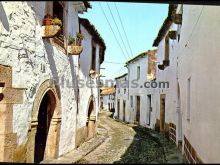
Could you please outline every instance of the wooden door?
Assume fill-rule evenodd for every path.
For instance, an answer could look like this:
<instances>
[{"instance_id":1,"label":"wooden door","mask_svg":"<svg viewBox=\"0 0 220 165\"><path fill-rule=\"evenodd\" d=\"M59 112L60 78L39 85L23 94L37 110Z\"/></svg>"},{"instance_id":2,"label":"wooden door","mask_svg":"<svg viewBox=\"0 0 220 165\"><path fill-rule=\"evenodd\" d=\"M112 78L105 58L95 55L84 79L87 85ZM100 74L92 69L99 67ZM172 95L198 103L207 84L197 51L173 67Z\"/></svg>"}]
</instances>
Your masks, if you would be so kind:
<instances>
[{"instance_id":1,"label":"wooden door","mask_svg":"<svg viewBox=\"0 0 220 165\"><path fill-rule=\"evenodd\" d=\"M139 122L140 122L140 96L137 96L136 99L137 100L136 103L137 103L136 108L137 108L136 115L136 121Z\"/></svg>"},{"instance_id":2,"label":"wooden door","mask_svg":"<svg viewBox=\"0 0 220 165\"><path fill-rule=\"evenodd\" d=\"M123 121L125 121L125 111L126 105L126 101L123 101Z\"/></svg>"},{"instance_id":3,"label":"wooden door","mask_svg":"<svg viewBox=\"0 0 220 165\"><path fill-rule=\"evenodd\" d=\"M162 94L160 97L160 132L164 132L165 130L165 95Z\"/></svg>"}]
</instances>

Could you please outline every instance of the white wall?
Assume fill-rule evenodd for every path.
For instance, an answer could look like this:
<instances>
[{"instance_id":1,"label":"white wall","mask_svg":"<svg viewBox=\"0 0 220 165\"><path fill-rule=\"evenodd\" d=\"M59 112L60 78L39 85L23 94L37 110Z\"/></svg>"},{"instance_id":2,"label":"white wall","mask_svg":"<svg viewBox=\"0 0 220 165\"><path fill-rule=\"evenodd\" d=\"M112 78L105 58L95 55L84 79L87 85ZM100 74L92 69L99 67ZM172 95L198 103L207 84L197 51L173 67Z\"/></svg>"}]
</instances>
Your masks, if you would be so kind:
<instances>
[{"instance_id":1,"label":"white wall","mask_svg":"<svg viewBox=\"0 0 220 165\"><path fill-rule=\"evenodd\" d=\"M115 107L115 98L114 94L109 94L111 95L101 95L102 99L101 98L101 102L103 102L103 110L109 111L111 108L112 107L116 108Z\"/></svg>"},{"instance_id":2,"label":"white wall","mask_svg":"<svg viewBox=\"0 0 220 165\"><path fill-rule=\"evenodd\" d=\"M136 118L137 103L136 97L139 96L140 96L140 124L145 126L147 123L148 118L147 105L147 97L148 93L147 92L147 88L144 88L144 82L148 81L147 78L147 70L148 66L147 59L147 55L143 56L145 57L142 57L137 60L133 62L128 65L128 70L129 88L129 103L130 118L130 122L134 122ZM137 76L137 67L140 66L140 79L137 81L136 82ZM133 107L130 106L131 105L130 100L130 96L133 96ZM137 85L131 83L133 82L135 79L135 83L139 83L137 87L133 87Z\"/></svg>"},{"instance_id":3,"label":"white wall","mask_svg":"<svg viewBox=\"0 0 220 165\"><path fill-rule=\"evenodd\" d=\"M124 115L126 115L125 116L125 121L129 122L130 116L130 112L128 108L129 104L128 95L128 85L124 84L127 82L128 82L128 76L126 75L124 76L116 79L116 89L115 106L115 112L114 116L117 117L119 116L119 119L122 120L124 119ZM123 106L123 100L125 103L125 114L124 113ZM120 102L119 105L119 110L118 107L118 101Z\"/></svg>"},{"instance_id":4,"label":"white wall","mask_svg":"<svg viewBox=\"0 0 220 165\"><path fill-rule=\"evenodd\" d=\"M220 37L220 16L219 18L220 11L220 6L184 5L183 8L183 21L179 45L178 58L178 74L180 86L181 100L181 109L183 113L183 124L184 134L195 149L198 154L204 162L215 163L220 162L219 154L220 150L220 145L219 141L220 135L220 125L218 125L220 113L219 109L220 105L219 99L220 97L220 90L219 86L220 74L219 57L220 51L219 47ZM186 120L187 79L191 76L191 106L190 121ZM196 23L198 19L198 23Z\"/></svg>"},{"instance_id":5,"label":"white wall","mask_svg":"<svg viewBox=\"0 0 220 165\"><path fill-rule=\"evenodd\" d=\"M12 86L16 88L27 88L25 91L23 104L14 105L13 110L13 127L14 133L17 133L17 141L18 145L23 144L27 142L27 134L28 128L31 118L32 109L34 100L39 87L45 80L50 79L64 78L64 82L72 82L76 80L76 76L78 64L78 57L76 56L72 57L62 53L61 51L42 38L41 33L41 29L42 19L45 14L44 11L46 2L12 2L1 2L0 4L2 7L0 18L0 45L1 43L0 50L1 54L0 59L0 64L11 66L13 71L12 77L13 82ZM61 96L62 116L59 149L59 156L75 148L76 112L76 91L72 88L67 88L66 85L60 86ZM78 25L77 14L73 6L67 4L73 2L67 2L66 1L69 15L68 20L68 33L76 33ZM82 62L81 66L86 64ZM31 4L33 5L33 9L31 8ZM83 52L82 55L87 56Z\"/></svg>"},{"instance_id":6,"label":"white wall","mask_svg":"<svg viewBox=\"0 0 220 165\"><path fill-rule=\"evenodd\" d=\"M161 70L157 67L156 81L159 83L160 82L168 82L169 84L169 88L164 88L158 89L156 93L157 97L154 99L157 99L157 103L156 108L157 106L156 113L156 118L160 120L160 96L161 94L165 94L165 122L169 124L169 123L173 123L177 126L177 114L176 110L177 106L177 62L176 45L177 40L175 40L169 39L169 59L170 63L168 67L167 65L164 70ZM158 64L162 64L164 59L165 53L165 35L163 39L159 42L158 49ZM173 23L167 32L167 34L169 30L176 30L177 26Z\"/></svg>"},{"instance_id":7,"label":"white wall","mask_svg":"<svg viewBox=\"0 0 220 165\"><path fill-rule=\"evenodd\" d=\"M79 61L80 66L79 73L80 84L79 91L79 99L80 97L79 103L80 105L77 124L77 128L80 128L87 125L86 124L87 116L89 104L89 100L92 95L95 99L96 111L96 117L99 111L99 105L100 103L98 102L99 98L99 88L96 83L96 79L92 79L89 75L89 70L91 69L92 53L92 38L91 34L87 31L83 25L80 25L80 27L81 31L85 38L82 42L83 50L80 56ZM99 72L99 50L100 46L96 43L96 71ZM86 85L90 83L88 82L93 80L94 84L88 85Z\"/></svg>"}]
</instances>

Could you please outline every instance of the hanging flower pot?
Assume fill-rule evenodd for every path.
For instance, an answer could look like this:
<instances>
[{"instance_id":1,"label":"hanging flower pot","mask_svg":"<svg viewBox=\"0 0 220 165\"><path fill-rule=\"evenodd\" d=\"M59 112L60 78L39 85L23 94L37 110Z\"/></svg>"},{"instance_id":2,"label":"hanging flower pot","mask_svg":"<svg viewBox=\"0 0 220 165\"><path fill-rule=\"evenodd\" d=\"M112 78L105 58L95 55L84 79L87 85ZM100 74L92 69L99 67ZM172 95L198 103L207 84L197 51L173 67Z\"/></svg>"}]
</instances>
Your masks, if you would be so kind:
<instances>
[{"instance_id":1,"label":"hanging flower pot","mask_svg":"<svg viewBox=\"0 0 220 165\"><path fill-rule=\"evenodd\" d=\"M60 19L56 18L52 19L52 16L48 15L50 14L47 14L44 19L43 21L42 32L42 37L45 38L50 38L54 37L58 35L61 29L62 23L62 21Z\"/></svg>"},{"instance_id":2,"label":"hanging flower pot","mask_svg":"<svg viewBox=\"0 0 220 165\"><path fill-rule=\"evenodd\" d=\"M50 38L54 37L58 35L60 30L61 30L60 26L56 25L50 25L48 26L42 26L42 34L43 32L42 37L45 38Z\"/></svg>"},{"instance_id":3,"label":"hanging flower pot","mask_svg":"<svg viewBox=\"0 0 220 165\"><path fill-rule=\"evenodd\" d=\"M69 38L68 53L70 55L80 55L83 50L83 47L81 46L81 42L83 38L83 35L81 33L77 33L77 38L75 39L71 34Z\"/></svg>"},{"instance_id":4,"label":"hanging flower pot","mask_svg":"<svg viewBox=\"0 0 220 165\"><path fill-rule=\"evenodd\" d=\"M83 47L81 46L76 45L72 44L70 45L68 45L68 54L71 55L81 55L79 54L83 51Z\"/></svg>"},{"instance_id":5,"label":"hanging flower pot","mask_svg":"<svg viewBox=\"0 0 220 165\"><path fill-rule=\"evenodd\" d=\"M43 22L43 24L44 26L48 26L52 24L52 16L48 14L46 15L45 16Z\"/></svg>"}]
</instances>

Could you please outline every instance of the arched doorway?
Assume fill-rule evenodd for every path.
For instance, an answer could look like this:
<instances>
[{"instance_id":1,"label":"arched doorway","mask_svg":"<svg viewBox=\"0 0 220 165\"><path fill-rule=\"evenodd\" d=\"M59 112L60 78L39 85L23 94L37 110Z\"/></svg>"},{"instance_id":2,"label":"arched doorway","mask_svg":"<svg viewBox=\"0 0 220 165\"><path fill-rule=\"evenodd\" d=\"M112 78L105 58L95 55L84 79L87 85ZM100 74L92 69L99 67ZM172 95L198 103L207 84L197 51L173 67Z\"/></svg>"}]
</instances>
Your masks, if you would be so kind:
<instances>
[{"instance_id":1,"label":"arched doorway","mask_svg":"<svg viewBox=\"0 0 220 165\"><path fill-rule=\"evenodd\" d=\"M46 80L39 87L34 100L32 114L28 132L27 150L26 155L26 163L40 162L40 161L48 159L56 158L58 157L59 149L60 132L61 124L61 109L60 94L60 90L58 86L56 86L53 80Z\"/></svg>"},{"instance_id":2,"label":"arched doorway","mask_svg":"<svg viewBox=\"0 0 220 165\"><path fill-rule=\"evenodd\" d=\"M91 98L89 104L88 112L87 116L87 120L88 119L86 124L87 128L87 140L88 140L94 137L96 130L96 119L95 106L95 102L93 98Z\"/></svg>"},{"instance_id":3,"label":"arched doorway","mask_svg":"<svg viewBox=\"0 0 220 165\"><path fill-rule=\"evenodd\" d=\"M52 91L50 89L43 97L41 102L40 105L38 115L38 122L37 129L35 137L35 143L34 158L34 162L37 163L41 162L44 158L46 147L47 140L50 126L52 117L53 116L56 105L56 103L54 95Z\"/></svg>"}]
</instances>

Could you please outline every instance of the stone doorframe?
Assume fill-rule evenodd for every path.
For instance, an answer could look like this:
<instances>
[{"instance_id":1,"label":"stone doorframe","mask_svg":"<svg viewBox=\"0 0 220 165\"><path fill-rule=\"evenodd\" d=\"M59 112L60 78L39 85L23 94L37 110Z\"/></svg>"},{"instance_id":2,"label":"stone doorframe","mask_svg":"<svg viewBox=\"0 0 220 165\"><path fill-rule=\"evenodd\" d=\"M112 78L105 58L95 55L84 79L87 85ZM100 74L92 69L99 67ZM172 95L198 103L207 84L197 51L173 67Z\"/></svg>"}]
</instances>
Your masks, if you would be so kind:
<instances>
[{"instance_id":1,"label":"stone doorframe","mask_svg":"<svg viewBox=\"0 0 220 165\"><path fill-rule=\"evenodd\" d=\"M87 136L87 140L91 139L93 136L94 138L94 136L96 132L96 107L95 100L94 96L90 96L87 107L87 132L88 133ZM90 109L90 105L93 104L93 108L94 109ZM91 110L91 112L89 111Z\"/></svg>"},{"instance_id":2,"label":"stone doorframe","mask_svg":"<svg viewBox=\"0 0 220 165\"><path fill-rule=\"evenodd\" d=\"M31 120L30 124L29 125L28 136L26 162L34 163L35 141L35 137L38 124L38 114L41 102L45 94L49 91L54 95L55 101L55 107L50 126L47 139L45 151L45 155L44 159L55 158L59 157L58 156L59 146L60 133L61 117L61 110L60 93L59 88L55 85L54 80L47 80L42 83L37 92L36 95L33 105Z\"/></svg>"}]
</instances>

